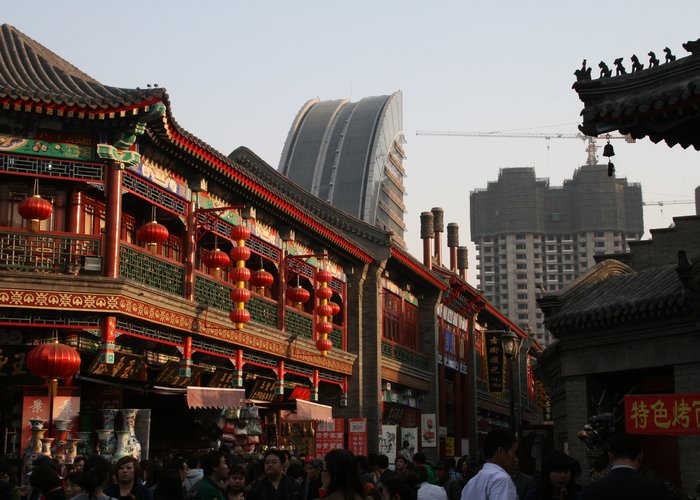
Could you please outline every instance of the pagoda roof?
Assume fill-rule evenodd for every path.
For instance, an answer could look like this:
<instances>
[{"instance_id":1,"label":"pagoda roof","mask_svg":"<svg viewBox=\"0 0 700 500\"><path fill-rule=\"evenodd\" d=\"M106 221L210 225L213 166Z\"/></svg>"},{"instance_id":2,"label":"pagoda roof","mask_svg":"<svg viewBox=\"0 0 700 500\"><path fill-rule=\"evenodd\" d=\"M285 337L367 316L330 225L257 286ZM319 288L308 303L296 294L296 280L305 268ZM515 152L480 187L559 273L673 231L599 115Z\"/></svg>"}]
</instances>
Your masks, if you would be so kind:
<instances>
[{"instance_id":1,"label":"pagoda roof","mask_svg":"<svg viewBox=\"0 0 700 500\"><path fill-rule=\"evenodd\" d=\"M672 264L655 267L636 272L623 263L610 258L596 265L561 292L547 295L538 300L538 304L545 313L547 328L554 334L563 333L619 324L631 321L645 321L671 317L690 310L691 302L691 289L683 284L683 277L695 274L694 281L697 281L697 266L690 266L690 272L686 273L680 268Z\"/></svg>"},{"instance_id":2,"label":"pagoda roof","mask_svg":"<svg viewBox=\"0 0 700 500\"><path fill-rule=\"evenodd\" d=\"M618 130L622 134L637 139L647 137L655 143L665 141L670 147L679 144L684 148L691 146L700 151L700 40L682 45L691 54L681 58L674 57L667 47L667 62L661 62L652 67L635 69L630 73L591 79L591 68L584 66L576 72L578 81L572 86L584 104L582 112L583 121L579 128L585 135L596 136ZM620 66L624 62L618 58ZM650 60L654 53L649 52ZM614 66L611 71L616 72Z\"/></svg>"},{"instance_id":3,"label":"pagoda roof","mask_svg":"<svg viewBox=\"0 0 700 500\"><path fill-rule=\"evenodd\" d=\"M89 111L110 110L131 108L156 99L162 99L165 95L165 89L129 89L107 86L102 84L9 24L2 24L0 28L0 97L5 103L16 100L33 102L38 104L53 105L67 109Z\"/></svg>"},{"instance_id":4,"label":"pagoda roof","mask_svg":"<svg viewBox=\"0 0 700 500\"><path fill-rule=\"evenodd\" d=\"M308 231L330 242L336 247L367 263L373 258L366 249L340 234L326 223L334 218L320 217L318 208L296 203L288 194L294 189L280 189L269 183L269 179L241 166L180 126L173 116L166 88L130 89L107 86L102 84L9 24L2 24L0 28L0 100L4 110L40 114L88 121L93 120L113 121L119 124L147 120L146 134L160 146L179 157L190 166L206 175L228 180L232 184L244 189L249 201L262 202L274 207ZM374 228L356 232L382 246L389 246L390 234ZM329 211L341 213L331 206Z\"/></svg>"}]
</instances>

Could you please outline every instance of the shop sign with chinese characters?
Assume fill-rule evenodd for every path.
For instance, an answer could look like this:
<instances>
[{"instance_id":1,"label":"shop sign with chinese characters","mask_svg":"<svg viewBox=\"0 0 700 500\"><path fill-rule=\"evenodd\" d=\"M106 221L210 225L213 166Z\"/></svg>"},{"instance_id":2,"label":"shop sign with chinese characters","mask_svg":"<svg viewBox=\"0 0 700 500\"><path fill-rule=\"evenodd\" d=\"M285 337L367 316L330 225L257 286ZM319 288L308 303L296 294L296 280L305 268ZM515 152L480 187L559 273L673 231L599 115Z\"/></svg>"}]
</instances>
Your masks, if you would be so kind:
<instances>
[{"instance_id":1,"label":"shop sign with chinese characters","mask_svg":"<svg viewBox=\"0 0 700 500\"><path fill-rule=\"evenodd\" d=\"M333 422L327 422L319 421L317 425L316 436L316 456L320 458L323 457L332 450L344 448L345 435L344 430L344 418L335 418Z\"/></svg>"},{"instance_id":2,"label":"shop sign with chinese characters","mask_svg":"<svg viewBox=\"0 0 700 500\"><path fill-rule=\"evenodd\" d=\"M484 336L486 352L485 355L487 363L489 392L494 393L500 393L504 391L504 363L503 348L501 338L504 332L500 331L487 331Z\"/></svg>"},{"instance_id":3,"label":"shop sign with chinese characters","mask_svg":"<svg viewBox=\"0 0 700 500\"><path fill-rule=\"evenodd\" d=\"M700 434L700 394L663 394L661 395L641 395L625 396L624 400L625 406L625 416L626 432L633 434L661 434L668 435L691 434Z\"/></svg>"}]
</instances>

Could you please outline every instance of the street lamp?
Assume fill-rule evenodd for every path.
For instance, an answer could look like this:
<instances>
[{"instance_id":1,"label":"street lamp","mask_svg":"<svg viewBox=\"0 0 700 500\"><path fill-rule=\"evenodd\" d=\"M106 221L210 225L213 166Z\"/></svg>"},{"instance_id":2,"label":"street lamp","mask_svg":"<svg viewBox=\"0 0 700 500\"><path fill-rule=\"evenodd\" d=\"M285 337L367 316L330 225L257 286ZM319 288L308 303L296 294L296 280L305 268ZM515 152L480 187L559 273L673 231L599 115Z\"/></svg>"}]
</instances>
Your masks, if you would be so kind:
<instances>
[{"instance_id":1,"label":"street lamp","mask_svg":"<svg viewBox=\"0 0 700 500\"><path fill-rule=\"evenodd\" d=\"M509 330L501 334L501 339L504 355L509 361L509 382L510 404L510 417L511 431L516 434L515 401L516 397L514 387L514 361L518 359L521 340L516 334Z\"/></svg>"}]
</instances>

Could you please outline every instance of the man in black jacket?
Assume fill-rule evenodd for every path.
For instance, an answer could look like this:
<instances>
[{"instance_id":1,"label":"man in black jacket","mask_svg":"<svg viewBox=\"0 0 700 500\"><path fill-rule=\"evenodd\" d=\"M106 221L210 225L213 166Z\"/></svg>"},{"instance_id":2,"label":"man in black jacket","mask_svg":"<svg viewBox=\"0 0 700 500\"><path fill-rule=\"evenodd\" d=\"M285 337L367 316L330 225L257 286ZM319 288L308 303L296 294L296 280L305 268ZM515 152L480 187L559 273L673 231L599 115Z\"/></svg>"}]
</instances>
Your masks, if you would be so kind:
<instances>
[{"instance_id":1,"label":"man in black jacket","mask_svg":"<svg viewBox=\"0 0 700 500\"><path fill-rule=\"evenodd\" d=\"M613 465L611 471L603 478L588 485L584 488L582 500L666 500L670 499L668 491L662 481L649 476L643 475L638 471L643 455L638 440L634 435L620 434L613 438L610 447L611 460Z\"/></svg>"}]
</instances>

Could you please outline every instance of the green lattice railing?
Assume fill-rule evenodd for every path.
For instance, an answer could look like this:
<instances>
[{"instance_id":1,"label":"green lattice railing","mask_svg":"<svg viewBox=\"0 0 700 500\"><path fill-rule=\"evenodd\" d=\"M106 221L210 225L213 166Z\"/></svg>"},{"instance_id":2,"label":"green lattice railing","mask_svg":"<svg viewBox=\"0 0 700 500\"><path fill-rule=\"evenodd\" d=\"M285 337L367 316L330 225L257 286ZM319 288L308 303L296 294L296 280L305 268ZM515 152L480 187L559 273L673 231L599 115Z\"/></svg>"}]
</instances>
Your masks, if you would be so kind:
<instances>
[{"instance_id":1,"label":"green lattice railing","mask_svg":"<svg viewBox=\"0 0 700 500\"><path fill-rule=\"evenodd\" d=\"M150 253L122 243L120 254L120 276L175 295L182 297L184 293L184 269L182 265L166 261Z\"/></svg>"},{"instance_id":2,"label":"green lattice railing","mask_svg":"<svg viewBox=\"0 0 700 500\"><path fill-rule=\"evenodd\" d=\"M233 306L230 297L230 291L233 287L221 283L197 273L195 276L195 300L198 304L208 306L223 311L227 312L231 310Z\"/></svg>"},{"instance_id":3,"label":"green lattice railing","mask_svg":"<svg viewBox=\"0 0 700 500\"><path fill-rule=\"evenodd\" d=\"M298 337L311 339L313 334L313 321L311 316L300 313L291 309L287 308L285 315L285 326L288 333L299 336Z\"/></svg>"},{"instance_id":4,"label":"green lattice railing","mask_svg":"<svg viewBox=\"0 0 700 500\"><path fill-rule=\"evenodd\" d=\"M424 370L428 370L428 358L424 355L388 342L383 341L381 346L382 356L386 357L405 364Z\"/></svg>"},{"instance_id":5,"label":"green lattice railing","mask_svg":"<svg viewBox=\"0 0 700 500\"><path fill-rule=\"evenodd\" d=\"M246 307L249 309L251 316L251 321L270 326L277 327L277 303L268 299L267 299L253 295L248 303Z\"/></svg>"},{"instance_id":6,"label":"green lattice railing","mask_svg":"<svg viewBox=\"0 0 700 500\"><path fill-rule=\"evenodd\" d=\"M100 242L99 238L83 236L79 237L72 237L47 233L34 233L15 231L2 231L0 235L0 269L23 271L36 271L52 273L70 273L77 274L80 270L83 256L100 256Z\"/></svg>"},{"instance_id":7,"label":"green lattice railing","mask_svg":"<svg viewBox=\"0 0 700 500\"><path fill-rule=\"evenodd\" d=\"M328 335L331 340L334 348L338 349L342 349L342 329L334 326L332 332Z\"/></svg>"}]
</instances>

